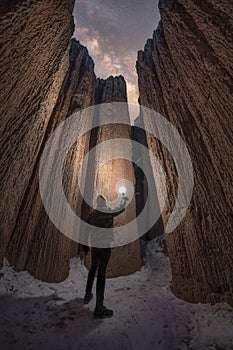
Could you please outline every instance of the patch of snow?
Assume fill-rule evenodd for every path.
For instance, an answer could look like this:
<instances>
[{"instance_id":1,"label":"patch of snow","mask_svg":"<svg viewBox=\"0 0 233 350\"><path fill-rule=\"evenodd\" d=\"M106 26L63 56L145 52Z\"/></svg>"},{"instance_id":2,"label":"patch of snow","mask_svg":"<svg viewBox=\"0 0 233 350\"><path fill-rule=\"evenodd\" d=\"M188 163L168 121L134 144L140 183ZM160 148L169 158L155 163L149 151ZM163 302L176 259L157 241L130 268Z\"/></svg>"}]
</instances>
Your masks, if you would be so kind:
<instances>
[{"instance_id":1,"label":"patch of snow","mask_svg":"<svg viewBox=\"0 0 233 350\"><path fill-rule=\"evenodd\" d=\"M228 304L222 303L212 306L208 304L191 304L176 298L170 290L171 275L168 258L162 253L159 242L154 242L146 245L147 264L138 271L131 275L106 280L105 305L114 310L114 315L111 319L94 320L92 316L95 305L95 298L87 305L83 306L83 299L88 271L78 258L71 259L69 277L61 283L46 283L32 277L27 271L15 272L5 258L1 271L3 275L0 280L1 323L0 334L1 350L8 349L78 349L93 349L116 350L120 349L147 350L157 349L166 350L184 349L202 350L233 349L233 309Z\"/></svg>"}]
</instances>

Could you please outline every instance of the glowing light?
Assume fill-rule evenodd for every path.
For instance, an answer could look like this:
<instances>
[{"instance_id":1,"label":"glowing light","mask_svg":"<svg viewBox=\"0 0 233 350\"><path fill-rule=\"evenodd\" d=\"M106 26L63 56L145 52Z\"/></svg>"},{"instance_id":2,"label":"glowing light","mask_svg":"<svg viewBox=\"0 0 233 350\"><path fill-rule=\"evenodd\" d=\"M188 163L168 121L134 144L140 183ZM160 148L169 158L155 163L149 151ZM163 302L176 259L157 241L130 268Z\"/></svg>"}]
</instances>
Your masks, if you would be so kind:
<instances>
[{"instance_id":1,"label":"glowing light","mask_svg":"<svg viewBox=\"0 0 233 350\"><path fill-rule=\"evenodd\" d=\"M121 194L125 194L126 192L126 188L123 186L122 185L119 189L119 193Z\"/></svg>"}]
</instances>

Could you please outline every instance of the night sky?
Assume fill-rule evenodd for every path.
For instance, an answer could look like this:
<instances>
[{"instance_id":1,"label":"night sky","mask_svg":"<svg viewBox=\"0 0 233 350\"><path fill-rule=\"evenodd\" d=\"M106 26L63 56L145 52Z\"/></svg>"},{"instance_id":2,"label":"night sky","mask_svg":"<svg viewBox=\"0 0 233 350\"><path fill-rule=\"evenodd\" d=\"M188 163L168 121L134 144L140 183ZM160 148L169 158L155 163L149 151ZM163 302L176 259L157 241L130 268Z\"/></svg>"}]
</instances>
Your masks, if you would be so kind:
<instances>
[{"instance_id":1,"label":"night sky","mask_svg":"<svg viewBox=\"0 0 233 350\"><path fill-rule=\"evenodd\" d=\"M154 29L156 28L160 17L158 9L158 0L76 0L74 11L75 25L76 27L74 35L81 43L88 48L89 52L95 63L95 72L97 77L106 78L110 75L123 75L127 82L128 94L128 101L132 103L137 103L138 94L137 83L137 78L135 66L138 50L143 49L147 39L151 37Z\"/></svg>"}]
</instances>

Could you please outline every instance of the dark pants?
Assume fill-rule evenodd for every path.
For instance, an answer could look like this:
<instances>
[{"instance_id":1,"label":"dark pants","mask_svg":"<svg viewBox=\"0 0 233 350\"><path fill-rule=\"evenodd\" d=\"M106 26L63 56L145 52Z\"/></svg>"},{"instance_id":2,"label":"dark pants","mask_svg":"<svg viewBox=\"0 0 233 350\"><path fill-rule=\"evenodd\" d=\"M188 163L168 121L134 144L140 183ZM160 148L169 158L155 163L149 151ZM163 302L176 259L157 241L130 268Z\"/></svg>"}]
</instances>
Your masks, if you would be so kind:
<instances>
[{"instance_id":1,"label":"dark pants","mask_svg":"<svg viewBox=\"0 0 233 350\"><path fill-rule=\"evenodd\" d=\"M98 268L97 282L96 287L96 308L98 308L103 305L104 296L105 284L105 280L106 270L109 259L111 255L111 248L91 248L91 266L88 275L87 283L86 288L86 293L90 293L92 290L92 288L97 268Z\"/></svg>"}]
</instances>

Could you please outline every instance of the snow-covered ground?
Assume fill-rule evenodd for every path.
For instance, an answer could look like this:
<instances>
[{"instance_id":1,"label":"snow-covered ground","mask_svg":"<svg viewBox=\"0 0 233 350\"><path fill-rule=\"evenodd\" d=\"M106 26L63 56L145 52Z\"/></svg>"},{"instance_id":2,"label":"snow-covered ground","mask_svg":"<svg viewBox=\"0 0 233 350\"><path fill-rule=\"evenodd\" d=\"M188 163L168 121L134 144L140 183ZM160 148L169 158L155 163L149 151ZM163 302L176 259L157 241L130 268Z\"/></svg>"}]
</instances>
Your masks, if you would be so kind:
<instances>
[{"instance_id":1,"label":"snow-covered ground","mask_svg":"<svg viewBox=\"0 0 233 350\"><path fill-rule=\"evenodd\" d=\"M148 253L148 264L132 275L106 280L105 305L114 310L114 318L99 320L93 320L93 312L95 305L95 298L87 305L83 305L85 286L88 271L81 263L79 258L72 258L69 277L65 281L55 284L45 283L35 279L26 271L16 273L6 260L1 272L5 275L0 279L0 309L1 315L0 324L0 349L15 349L19 350L34 349L57 349L75 349L79 350L86 349L116 350L123 349L144 350L165 349L172 350L195 349L202 350L233 349L233 308L227 304L223 303L212 306L208 304L190 304L175 297L170 290L169 286L171 279L168 258L160 251L152 254Z\"/></svg>"}]
</instances>

